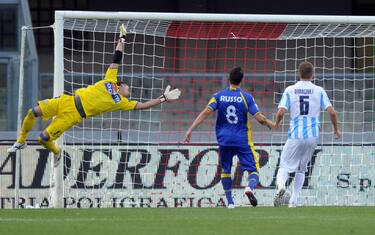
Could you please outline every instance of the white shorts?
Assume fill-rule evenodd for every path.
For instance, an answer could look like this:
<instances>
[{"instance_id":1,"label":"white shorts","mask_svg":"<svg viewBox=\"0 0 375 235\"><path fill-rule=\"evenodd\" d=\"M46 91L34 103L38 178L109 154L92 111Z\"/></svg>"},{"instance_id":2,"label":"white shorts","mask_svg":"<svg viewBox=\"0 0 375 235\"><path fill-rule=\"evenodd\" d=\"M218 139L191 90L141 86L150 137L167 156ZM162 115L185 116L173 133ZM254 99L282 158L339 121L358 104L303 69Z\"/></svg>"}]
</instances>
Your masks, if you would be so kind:
<instances>
[{"instance_id":1,"label":"white shorts","mask_svg":"<svg viewBox=\"0 0 375 235\"><path fill-rule=\"evenodd\" d=\"M310 161L315 149L317 145L317 140L314 138L310 138L308 139L288 139L285 144L282 151L281 156L280 163L280 167L287 169L289 173L296 172L307 172L307 166Z\"/></svg>"}]
</instances>

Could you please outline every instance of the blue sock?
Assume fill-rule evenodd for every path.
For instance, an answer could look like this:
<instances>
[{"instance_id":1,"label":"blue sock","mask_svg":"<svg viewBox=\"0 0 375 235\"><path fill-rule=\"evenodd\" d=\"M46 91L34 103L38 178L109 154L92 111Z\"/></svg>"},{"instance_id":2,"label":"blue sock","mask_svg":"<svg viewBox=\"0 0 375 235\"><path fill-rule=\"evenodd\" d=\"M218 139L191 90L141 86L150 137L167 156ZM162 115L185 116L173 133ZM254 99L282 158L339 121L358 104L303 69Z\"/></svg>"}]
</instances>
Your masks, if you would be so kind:
<instances>
[{"instance_id":1,"label":"blue sock","mask_svg":"<svg viewBox=\"0 0 375 235\"><path fill-rule=\"evenodd\" d=\"M232 186L232 181L231 177L224 177L226 178L222 178L221 180L226 197L228 204L234 204L232 196L232 190L231 192Z\"/></svg>"},{"instance_id":2,"label":"blue sock","mask_svg":"<svg viewBox=\"0 0 375 235\"><path fill-rule=\"evenodd\" d=\"M255 189L259 181L259 178L258 173L254 172L252 172L249 176L249 178L248 176L249 181L248 185L252 191Z\"/></svg>"}]
</instances>

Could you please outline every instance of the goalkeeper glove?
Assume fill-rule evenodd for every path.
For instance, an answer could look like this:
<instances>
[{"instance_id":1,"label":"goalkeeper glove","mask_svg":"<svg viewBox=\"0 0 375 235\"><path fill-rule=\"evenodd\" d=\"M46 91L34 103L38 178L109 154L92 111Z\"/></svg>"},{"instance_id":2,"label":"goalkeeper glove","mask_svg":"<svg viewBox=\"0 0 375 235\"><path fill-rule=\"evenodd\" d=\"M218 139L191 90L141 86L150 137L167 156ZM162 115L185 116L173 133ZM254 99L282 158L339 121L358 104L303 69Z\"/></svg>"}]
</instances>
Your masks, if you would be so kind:
<instances>
[{"instance_id":1,"label":"goalkeeper glove","mask_svg":"<svg viewBox=\"0 0 375 235\"><path fill-rule=\"evenodd\" d=\"M159 97L159 98L162 103L169 100L177 100L181 94L181 91L177 88L173 90L170 90L170 85L168 85L165 90L162 96Z\"/></svg>"},{"instance_id":2,"label":"goalkeeper glove","mask_svg":"<svg viewBox=\"0 0 375 235\"><path fill-rule=\"evenodd\" d=\"M122 43L125 43L125 37L127 33L126 28L124 24L121 24L120 29L120 39Z\"/></svg>"}]
</instances>

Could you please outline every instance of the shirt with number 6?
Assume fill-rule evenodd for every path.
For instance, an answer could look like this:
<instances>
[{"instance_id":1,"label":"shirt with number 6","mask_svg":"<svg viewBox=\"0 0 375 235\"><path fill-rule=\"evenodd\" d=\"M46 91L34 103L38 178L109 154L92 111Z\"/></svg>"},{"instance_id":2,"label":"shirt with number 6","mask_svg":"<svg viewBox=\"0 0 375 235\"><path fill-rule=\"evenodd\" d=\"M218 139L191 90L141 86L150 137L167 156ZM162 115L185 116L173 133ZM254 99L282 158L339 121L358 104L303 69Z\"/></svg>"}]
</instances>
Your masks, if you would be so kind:
<instances>
[{"instance_id":1,"label":"shirt with number 6","mask_svg":"<svg viewBox=\"0 0 375 235\"><path fill-rule=\"evenodd\" d=\"M326 110L331 104L326 92L323 88L314 84L310 81L298 81L297 83L286 88L283 94L278 107L281 108L290 109L290 127L288 131L288 139L299 139L318 138L320 126L320 110Z\"/></svg>"}]
</instances>

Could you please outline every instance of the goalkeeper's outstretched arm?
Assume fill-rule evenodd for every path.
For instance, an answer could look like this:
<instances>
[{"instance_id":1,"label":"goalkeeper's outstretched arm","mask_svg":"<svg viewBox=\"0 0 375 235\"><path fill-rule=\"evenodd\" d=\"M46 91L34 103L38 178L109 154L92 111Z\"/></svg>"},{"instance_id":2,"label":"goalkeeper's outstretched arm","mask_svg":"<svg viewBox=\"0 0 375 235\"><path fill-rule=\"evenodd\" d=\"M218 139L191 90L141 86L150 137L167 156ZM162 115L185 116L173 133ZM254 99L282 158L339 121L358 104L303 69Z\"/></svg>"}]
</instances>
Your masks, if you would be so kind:
<instances>
[{"instance_id":1,"label":"goalkeeper's outstretched arm","mask_svg":"<svg viewBox=\"0 0 375 235\"><path fill-rule=\"evenodd\" d=\"M110 66L111 69L115 69L118 68L118 67L121 62L124 48L125 38L127 32L125 27L124 24L121 24L120 29L120 37L117 43L115 51L113 58L113 60Z\"/></svg>"},{"instance_id":2,"label":"goalkeeper's outstretched arm","mask_svg":"<svg viewBox=\"0 0 375 235\"><path fill-rule=\"evenodd\" d=\"M144 103L138 102L135 108L136 109L147 109L153 107L166 101L170 101L179 99L181 92L178 88L171 90L169 89L172 88L168 85L165 90L163 94L159 97L155 99L153 99Z\"/></svg>"},{"instance_id":3,"label":"goalkeeper's outstretched arm","mask_svg":"<svg viewBox=\"0 0 375 235\"><path fill-rule=\"evenodd\" d=\"M120 63L121 63L123 52L124 47L124 43L119 39L116 46L115 52L114 54L112 63L110 64L110 68L113 69L117 69Z\"/></svg>"}]
</instances>

